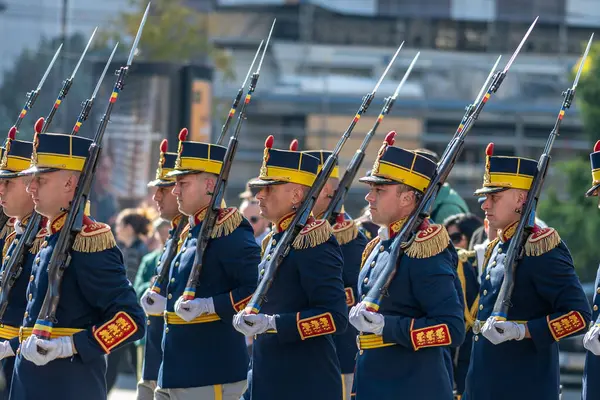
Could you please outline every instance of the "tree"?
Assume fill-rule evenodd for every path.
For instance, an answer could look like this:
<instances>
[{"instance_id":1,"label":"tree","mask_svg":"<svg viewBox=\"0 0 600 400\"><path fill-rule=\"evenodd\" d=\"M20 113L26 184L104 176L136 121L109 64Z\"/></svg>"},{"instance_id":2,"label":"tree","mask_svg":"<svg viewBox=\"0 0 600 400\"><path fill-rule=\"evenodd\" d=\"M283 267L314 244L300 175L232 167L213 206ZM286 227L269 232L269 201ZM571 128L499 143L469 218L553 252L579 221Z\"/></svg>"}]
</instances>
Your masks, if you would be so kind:
<instances>
[{"instance_id":1,"label":"tree","mask_svg":"<svg viewBox=\"0 0 600 400\"><path fill-rule=\"evenodd\" d=\"M232 76L229 69L230 61L226 52L213 46L210 40L210 14L202 13L189 7L181 0L153 0L148 18L138 48L140 52L140 58L149 61L158 61L179 63L202 62L207 59L213 62L215 68L224 71L227 77ZM149 0L129 0L134 7L134 11L120 13L108 30L103 31L101 37L107 42L118 41L122 43L131 42L135 36Z\"/></svg>"},{"instance_id":2,"label":"tree","mask_svg":"<svg viewBox=\"0 0 600 400\"><path fill-rule=\"evenodd\" d=\"M598 198L586 198L585 193L591 186L591 172L589 158L580 157L575 159L558 163L553 167L559 176L555 181L557 185L544 188L542 199L538 207L538 216L550 226L557 228L561 237L569 248L573 257L576 269L581 281L587 281L594 280L600 259L597 247L597 243L600 232Z\"/></svg>"},{"instance_id":3,"label":"tree","mask_svg":"<svg viewBox=\"0 0 600 400\"><path fill-rule=\"evenodd\" d=\"M12 67L4 72L0 92L0 131L7 132L10 127L16 120L25 102L27 92L34 90L37 86L61 41L58 37L53 39L42 39L36 50L24 49L18 57ZM64 69L61 69L61 57L57 60L41 90L36 102L25 118L20 128L19 139L31 140L33 136L33 125L38 117L47 115L51 109L62 85L62 81L71 74L89 38L77 34L66 38L63 48ZM70 129L70 124L74 124L80 109L80 103L91 94L89 68L94 55L89 51L85 60L82 64L67 97L61 105L50 130L57 129L62 125L64 129ZM65 124L60 124L61 117Z\"/></svg>"}]
</instances>

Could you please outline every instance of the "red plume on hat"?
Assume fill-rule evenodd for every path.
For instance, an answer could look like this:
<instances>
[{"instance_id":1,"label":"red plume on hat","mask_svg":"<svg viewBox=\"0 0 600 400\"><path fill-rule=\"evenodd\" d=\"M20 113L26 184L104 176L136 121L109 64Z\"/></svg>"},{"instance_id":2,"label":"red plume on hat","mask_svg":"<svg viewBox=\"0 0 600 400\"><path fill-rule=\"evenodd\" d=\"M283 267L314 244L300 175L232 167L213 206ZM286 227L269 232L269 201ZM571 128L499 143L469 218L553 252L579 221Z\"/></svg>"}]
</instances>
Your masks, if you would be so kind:
<instances>
[{"instance_id":1,"label":"red plume on hat","mask_svg":"<svg viewBox=\"0 0 600 400\"><path fill-rule=\"evenodd\" d=\"M290 144L289 149L291 151L298 151L299 143L297 139L293 139Z\"/></svg>"},{"instance_id":2,"label":"red plume on hat","mask_svg":"<svg viewBox=\"0 0 600 400\"><path fill-rule=\"evenodd\" d=\"M595 143L594 148L594 152L596 152L600 151L600 140L599 140Z\"/></svg>"}]
</instances>

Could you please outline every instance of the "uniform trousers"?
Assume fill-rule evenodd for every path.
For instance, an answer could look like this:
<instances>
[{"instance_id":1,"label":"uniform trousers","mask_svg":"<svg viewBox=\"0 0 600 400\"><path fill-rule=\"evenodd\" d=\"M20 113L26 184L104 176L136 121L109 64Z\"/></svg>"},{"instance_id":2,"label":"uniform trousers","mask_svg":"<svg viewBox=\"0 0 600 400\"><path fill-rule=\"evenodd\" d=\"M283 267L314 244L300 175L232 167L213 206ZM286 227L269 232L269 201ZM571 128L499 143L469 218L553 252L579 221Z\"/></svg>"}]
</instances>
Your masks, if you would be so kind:
<instances>
[{"instance_id":1,"label":"uniform trousers","mask_svg":"<svg viewBox=\"0 0 600 400\"><path fill-rule=\"evenodd\" d=\"M243 381L227 384L190 388L172 389L164 389L157 387L154 393L154 400L239 400L246 388L247 380Z\"/></svg>"}]
</instances>

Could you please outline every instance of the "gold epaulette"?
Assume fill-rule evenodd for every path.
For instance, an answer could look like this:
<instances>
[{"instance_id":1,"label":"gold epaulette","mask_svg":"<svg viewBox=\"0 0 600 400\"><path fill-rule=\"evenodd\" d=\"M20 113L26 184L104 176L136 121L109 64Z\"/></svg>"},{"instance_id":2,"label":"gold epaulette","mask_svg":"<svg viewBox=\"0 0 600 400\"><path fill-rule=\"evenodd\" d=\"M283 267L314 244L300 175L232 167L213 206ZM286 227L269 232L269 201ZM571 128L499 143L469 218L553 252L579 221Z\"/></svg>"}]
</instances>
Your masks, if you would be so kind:
<instances>
[{"instance_id":1,"label":"gold epaulette","mask_svg":"<svg viewBox=\"0 0 600 400\"><path fill-rule=\"evenodd\" d=\"M10 234L14 232L14 227L16 222L16 218L12 217L10 218L9 218L4 226L0 231L0 239L7 238Z\"/></svg>"},{"instance_id":2,"label":"gold epaulette","mask_svg":"<svg viewBox=\"0 0 600 400\"><path fill-rule=\"evenodd\" d=\"M540 228L536 230L529 236L525 245L525 254L528 256L539 256L550 251L559 245L561 241L561 239L557 231L553 228Z\"/></svg>"},{"instance_id":3,"label":"gold epaulette","mask_svg":"<svg viewBox=\"0 0 600 400\"><path fill-rule=\"evenodd\" d=\"M7 253L10 246L14 240L16 236L16 232L13 230L5 239L4 245L2 251L2 261L5 258Z\"/></svg>"},{"instance_id":4,"label":"gold epaulette","mask_svg":"<svg viewBox=\"0 0 600 400\"><path fill-rule=\"evenodd\" d=\"M306 225L300 232L292 244L293 248L298 250L315 247L326 242L333 234L331 226L327 220L313 220Z\"/></svg>"},{"instance_id":5,"label":"gold epaulette","mask_svg":"<svg viewBox=\"0 0 600 400\"><path fill-rule=\"evenodd\" d=\"M336 222L332 227L333 234L340 245L346 244L350 242L356 238L358 234L358 227L354 220L350 219L339 222Z\"/></svg>"},{"instance_id":6,"label":"gold epaulette","mask_svg":"<svg viewBox=\"0 0 600 400\"><path fill-rule=\"evenodd\" d=\"M368 242L362 254L361 269L364 264L372 251L379 242L381 238L377 237Z\"/></svg>"},{"instance_id":7,"label":"gold epaulette","mask_svg":"<svg viewBox=\"0 0 600 400\"><path fill-rule=\"evenodd\" d=\"M231 208L224 208L219 210L219 214L216 222L211 236L213 239L228 235L232 233L241 223L243 219L241 214L238 209L233 207Z\"/></svg>"},{"instance_id":8,"label":"gold epaulette","mask_svg":"<svg viewBox=\"0 0 600 400\"><path fill-rule=\"evenodd\" d=\"M427 258L432 257L442 252L448 247L450 240L448 233L443 225L429 223L426 219L419 229L413 241L405 250L406 255L412 258Z\"/></svg>"},{"instance_id":9,"label":"gold epaulette","mask_svg":"<svg viewBox=\"0 0 600 400\"><path fill-rule=\"evenodd\" d=\"M95 222L84 216L84 224L82 229L76 237L73 246L73 250L86 253L99 252L116 246L116 242L110 227L109 225L103 223Z\"/></svg>"},{"instance_id":10,"label":"gold epaulette","mask_svg":"<svg viewBox=\"0 0 600 400\"><path fill-rule=\"evenodd\" d=\"M32 246L29 251L32 254L37 254L41 248L42 244L45 240L45 238L48 234L46 227L42 227L37 234Z\"/></svg>"},{"instance_id":11,"label":"gold epaulette","mask_svg":"<svg viewBox=\"0 0 600 400\"><path fill-rule=\"evenodd\" d=\"M274 233L273 231L270 231L263 239L261 243L261 259Z\"/></svg>"}]
</instances>

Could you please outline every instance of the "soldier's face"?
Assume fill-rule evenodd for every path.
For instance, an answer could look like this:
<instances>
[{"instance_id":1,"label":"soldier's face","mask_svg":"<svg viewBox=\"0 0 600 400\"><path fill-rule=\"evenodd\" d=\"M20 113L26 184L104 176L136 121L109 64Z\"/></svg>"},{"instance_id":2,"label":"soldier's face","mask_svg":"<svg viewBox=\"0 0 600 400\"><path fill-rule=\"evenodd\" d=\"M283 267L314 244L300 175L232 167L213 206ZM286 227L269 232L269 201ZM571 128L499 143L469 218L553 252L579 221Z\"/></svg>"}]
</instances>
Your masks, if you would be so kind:
<instances>
[{"instance_id":1,"label":"soldier's face","mask_svg":"<svg viewBox=\"0 0 600 400\"><path fill-rule=\"evenodd\" d=\"M37 174L31 179L27 187L27 192L31 195L36 211L42 215L51 218L58 216L61 212L61 210L68 207L70 202L73 198L74 193L78 180L78 174L71 171L60 170L52 172Z\"/></svg>"},{"instance_id":2,"label":"soldier's face","mask_svg":"<svg viewBox=\"0 0 600 400\"><path fill-rule=\"evenodd\" d=\"M190 216L194 215L195 213L209 204L214 188L215 179L211 175L202 173L198 174L189 174L178 177L172 192L176 199L179 211L185 215Z\"/></svg>"},{"instance_id":3,"label":"soldier's face","mask_svg":"<svg viewBox=\"0 0 600 400\"><path fill-rule=\"evenodd\" d=\"M402 191L398 185L378 184L370 184L370 189L365 199L369 204L369 211L373 222L378 225L388 226L393 223L409 215L414 207L415 198L413 193L409 191Z\"/></svg>"},{"instance_id":4,"label":"soldier's face","mask_svg":"<svg viewBox=\"0 0 600 400\"><path fill-rule=\"evenodd\" d=\"M521 209L526 198L526 192L515 189L509 189L500 192L485 194L486 200L481 204L481 209L485 212L486 218L489 222L489 231L503 229L520 218L520 214L515 211Z\"/></svg>"},{"instance_id":5,"label":"soldier's face","mask_svg":"<svg viewBox=\"0 0 600 400\"><path fill-rule=\"evenodd\" d=\"M27 184L31 178L27 177L15 177L17 178L4 179L0 179L0 202L6 214L10 217L22 218L33 212L33 202L30 195L26 192Z\"/></svg>"},{"instance_id":6,"label":"soldier's face","mask_svg":"<svg viewBox=\"0 0 600 400\"><path fill-rule=\"evenodd\" d=\"M179 207L176 196L172 192L173 186L168 187L157 187L153 197L152 197L155 203L161 218L166 220L170 220L174 218L179 212Z\"/></svg>"},{"instance_id":7,"label":"soldier's face","mask_svg":"<svg viewBox=\"0 0 600 400\"><path fill-rule=\"evenodd\" d=\"M260 214L266 219L274 223L294 210L294 206L298 207L302 199L302 193L298 186L301 186L290 183L274 185L263 187L256 196L256 198L259 202Z\"/></svg>"}]
</instances>

